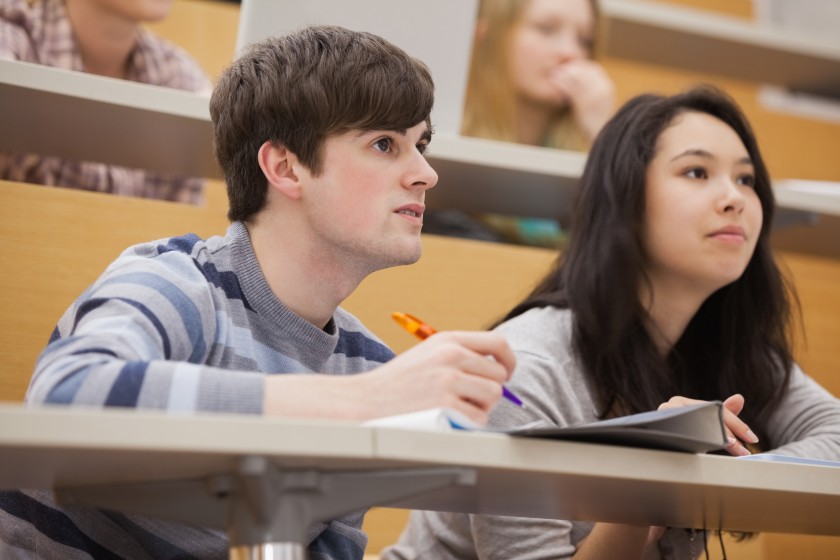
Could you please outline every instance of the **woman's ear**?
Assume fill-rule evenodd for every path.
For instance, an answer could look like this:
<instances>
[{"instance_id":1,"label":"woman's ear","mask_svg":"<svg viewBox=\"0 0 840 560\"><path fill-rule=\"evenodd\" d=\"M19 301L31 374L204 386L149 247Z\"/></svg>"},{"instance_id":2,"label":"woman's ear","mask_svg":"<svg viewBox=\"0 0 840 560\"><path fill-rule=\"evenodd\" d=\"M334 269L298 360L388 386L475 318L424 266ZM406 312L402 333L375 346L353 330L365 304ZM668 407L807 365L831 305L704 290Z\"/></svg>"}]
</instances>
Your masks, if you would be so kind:
<instances>
[{"instance_id":1,"label":"woman's ear","mask_svg":"<svg viewBox=\"0 0 840 560\"><path fill-rule=\"evenodd\" d=\"M294 166L297 161L296 155L281 144L275 144L267 140L260 148L258 152L258 163L267 180L269 186L285 196L294 199L299 199L301 194L300 181L294 171Z\"/></svg>"}]
</instances>

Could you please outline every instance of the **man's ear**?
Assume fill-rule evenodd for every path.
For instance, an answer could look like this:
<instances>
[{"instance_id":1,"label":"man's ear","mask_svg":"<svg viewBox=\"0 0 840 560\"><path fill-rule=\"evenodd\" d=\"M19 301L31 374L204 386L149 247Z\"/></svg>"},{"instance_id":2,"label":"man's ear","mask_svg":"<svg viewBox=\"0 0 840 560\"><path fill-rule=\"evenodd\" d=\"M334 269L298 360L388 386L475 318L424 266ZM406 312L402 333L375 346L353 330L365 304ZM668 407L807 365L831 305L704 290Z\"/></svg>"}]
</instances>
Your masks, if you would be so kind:
<instances>
[{"instance_id":1,"label":"man's ear","mask_svg":"<svg viewBox=\"0 0 840 560\"><path fill-rule=\"evenodd\" d=\"M297 162L296 156L281 144L274 144L270 141L266 141L260 148L258 152L258 163L267 180L268 185L288 197L294 199L299 199L301 194L300 181L294 171L294 167Z\"/></svg>"}]
</instances>

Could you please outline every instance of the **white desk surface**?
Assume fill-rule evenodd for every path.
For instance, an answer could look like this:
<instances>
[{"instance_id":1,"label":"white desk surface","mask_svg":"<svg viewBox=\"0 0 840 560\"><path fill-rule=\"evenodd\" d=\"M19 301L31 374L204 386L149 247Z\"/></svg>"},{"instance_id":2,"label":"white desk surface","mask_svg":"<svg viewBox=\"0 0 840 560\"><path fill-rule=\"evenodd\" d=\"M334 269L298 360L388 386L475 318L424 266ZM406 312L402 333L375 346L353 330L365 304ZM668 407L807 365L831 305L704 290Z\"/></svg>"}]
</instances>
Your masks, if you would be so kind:
<instances>
[{"instance_id":1,"label":"white desk surface","mask_svg":"<svg viewBox=\"0 0 840 560\"><path fill-rule=\"evenodd\" d=\"M0 413L0 488L69 486L195 478L231 471L238 458L248 455L266 456L279 466L337 471L406 468L468 467L477 470L476 486L448 488L396 503L378 505L525 516L568 518L740 530L840 535L840 472L837 468L790 464L747 462L728 457L687 454L578 443L519 438L487 433L442 433L366 427L344 422L277 419L227 415L171 416L148 411L67 409L62 407L28 408L15 404L1 404Z\"/></svg>"}]
</instances>

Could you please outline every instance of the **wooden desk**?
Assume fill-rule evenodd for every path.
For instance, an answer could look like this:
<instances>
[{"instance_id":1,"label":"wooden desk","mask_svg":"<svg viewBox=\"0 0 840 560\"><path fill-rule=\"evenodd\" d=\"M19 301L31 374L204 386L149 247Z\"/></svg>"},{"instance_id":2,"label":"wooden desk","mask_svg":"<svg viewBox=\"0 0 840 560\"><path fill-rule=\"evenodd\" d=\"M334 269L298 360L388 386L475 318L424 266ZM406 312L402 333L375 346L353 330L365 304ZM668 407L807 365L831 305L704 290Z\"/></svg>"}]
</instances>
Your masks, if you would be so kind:
<instances>
[{"instance_id":1,"label":"wooden desk","mask_svg":"<svg viewBox=\"0 0 840 560\"><path fill-rule=\"evenodd\" d=\"M62 407L32 408L0 404L0 488L55 488L61 501L83 503L225 527L234 501L248 498L246 485L235 484L243 461L263 461L274 470L271 476L334 477L335 484L308 490L317 504L334 491L345 511L371 505L523 516L592 520L747 531L789 532L840 535L840 488L837 468L742 461L734 458L511 437L489 433L442 433L366 427L351 423L220 415L182 417L147 411L67 409ZM356 493L345 493L341 483L351 479ZM309 499L293 492L290 499ZM288 499L288 492L275 498Z\"/></svg>"}]
</instances>

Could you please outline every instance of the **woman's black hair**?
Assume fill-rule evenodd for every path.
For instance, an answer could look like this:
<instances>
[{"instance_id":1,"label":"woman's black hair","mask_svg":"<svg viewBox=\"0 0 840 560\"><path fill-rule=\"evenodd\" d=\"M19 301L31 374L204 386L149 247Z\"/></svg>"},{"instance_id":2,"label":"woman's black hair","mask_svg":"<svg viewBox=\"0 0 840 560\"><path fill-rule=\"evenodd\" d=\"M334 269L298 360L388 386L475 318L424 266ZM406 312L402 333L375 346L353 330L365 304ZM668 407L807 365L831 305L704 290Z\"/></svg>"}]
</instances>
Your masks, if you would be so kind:
<instances>
[{"instance_id":1,"label":"woman's black hair","mask_svg":"<svg viewBox=\"0 0 840 560\"><path fill-rule=\"evenodd\" d=\"M674 96L640 95L624 105L602 130L590 151L581 182L568 245L553 269L524 301L509 312L504 321L533 308L553 306L573 311L573 350L598 390L602 417L651 410L675 394L705 400L722 400L737 392L745 396L746 406L741 415L765 443L767 415L783 396L793 363L789 333L792 295L772 257L769 238L775 203L769 175L750 126L735 102L722 92L710 86L700 86ZM740 279L714 292L702 305L668 355L663 358L645 328L647 314L640 301L640 290L648 283L642 233L645 211L646 174L661 134L681 113L702 112L723 121L737 133L751 158L755 175L755 189L763 210L763 224L753 256Z\"/></svg>"}]
</instances>

